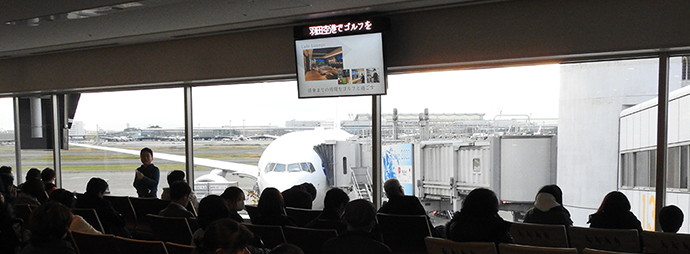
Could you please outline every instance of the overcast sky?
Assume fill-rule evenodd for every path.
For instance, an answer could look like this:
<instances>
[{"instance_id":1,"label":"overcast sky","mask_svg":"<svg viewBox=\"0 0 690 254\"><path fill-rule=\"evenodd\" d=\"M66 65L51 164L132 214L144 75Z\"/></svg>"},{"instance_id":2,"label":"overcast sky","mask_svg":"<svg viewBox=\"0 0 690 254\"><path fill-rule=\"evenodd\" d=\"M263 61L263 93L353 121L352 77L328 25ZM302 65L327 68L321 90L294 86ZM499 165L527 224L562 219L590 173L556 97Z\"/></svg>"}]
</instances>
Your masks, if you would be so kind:
<instances>
[{"instance_id":1,"label":"overcast sky","mask_svg":"<svg viewBox=\"0 0 690 254\"><path fill-rule=\"evenodd\" d=\"M382 113L391 113L394 107L402 114L418 114L428 107L430 113L486 113L485 119L491 119L498 114L527 114L535 118L558 118L559 65L544 65L540 66L517 67L394 75L389 76L388 94L382 97ZM287 120L345 120L359 113L371 113L371 96L334 98L298 99L296 81L203 87L193 88L194 125L203 127L272 125L283 126ZM87 130L95 130L96 126L108 130L122 130L128 126L140 128L156 125L166 128L182 127L184 123L183 114L183 89L177 88L103 93L84 93L81 97L74 121L83 121ZM12 99L3 97L0 101L0 129L12 129Z\"/></svg>"}]
</instances>

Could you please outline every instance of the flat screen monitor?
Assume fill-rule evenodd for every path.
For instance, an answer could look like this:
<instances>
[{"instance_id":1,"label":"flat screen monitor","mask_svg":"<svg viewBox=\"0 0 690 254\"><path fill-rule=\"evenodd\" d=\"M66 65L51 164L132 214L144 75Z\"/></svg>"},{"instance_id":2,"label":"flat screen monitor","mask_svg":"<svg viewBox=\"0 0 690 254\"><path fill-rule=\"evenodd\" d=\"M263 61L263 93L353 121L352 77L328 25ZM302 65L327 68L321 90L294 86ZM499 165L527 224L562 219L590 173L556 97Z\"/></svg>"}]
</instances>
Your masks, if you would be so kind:
<instances>
[{"instance_id":1,"label":"flat screen monitor","mask_svg":"<svg viewBox=\"0 0 690 254\"><path fill-rule=\"evenodd\" d=\"M382 32L367 32L367 33L304 39L295 39L295 47L299 98L329 97L346 96L377 95L386 94L385 71L382 36Z\"/></svg>"}]
</instances>

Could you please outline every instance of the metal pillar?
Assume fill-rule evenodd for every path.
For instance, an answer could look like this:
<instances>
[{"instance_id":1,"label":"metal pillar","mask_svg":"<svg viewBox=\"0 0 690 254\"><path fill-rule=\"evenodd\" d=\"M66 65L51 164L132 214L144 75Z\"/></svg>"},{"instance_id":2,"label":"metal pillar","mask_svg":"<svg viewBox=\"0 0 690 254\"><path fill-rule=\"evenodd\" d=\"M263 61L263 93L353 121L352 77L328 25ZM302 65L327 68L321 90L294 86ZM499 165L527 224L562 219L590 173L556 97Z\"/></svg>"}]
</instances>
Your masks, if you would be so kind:
<instances>
[{"instance_id":1,"label":"metal pillar","mask_svg":"<svg viewBox=\"0 0 690 254\"><path fill-rule=\"evenodd\" d=\"M373 195L372 201L377 209L380 208L382 201L382 167L381 144L381 99L380 95L374 95L372 98L372 183L373 187L372 191Z\"/></svg>"},{"instance_id":2,"label":"metal pillar","mask_svg":"<svg viewBox=\"0 0 690 254\"><path fill-rule=\"evenodd\" d=\"M658 108L657 131L657 149L656 172L656 185L655 214L655 231L661 231L661 227L659 223L659 212L665 204L666 186L667 152L668 143L667 145L668 113L668 85L669 79L668 75L669 61L669 57L668 53L661 53L659 57L659 62L658 93Z\"/></svg>"},{"instance_id":3,"label":"metal pillar","mask_svg":"<svg viewBox=\"0 0 690 254\"><path fill-rule=\"evenodd\" d=\"M21 157L22 159L21 146L20 126L19 113L19 103L20 97L13 97L14 111L14 123L15 145L15 173L16 171L15 179L16 185L19 185L22 178L22 164Z\"/></svg>"},{"instance_id":4,"label":"metal pillar","mask_svg":"<svg viewBox=\"0 0 690 254\"><path fill-rule=\"evenodd\" d=\"M186 175L188 184L191 186L192 190L194 189L194 166L193 127L192 104L192 87L184 87L184 96L185 118L185 145L186 167Z\"/></svg>"}]
</instances>

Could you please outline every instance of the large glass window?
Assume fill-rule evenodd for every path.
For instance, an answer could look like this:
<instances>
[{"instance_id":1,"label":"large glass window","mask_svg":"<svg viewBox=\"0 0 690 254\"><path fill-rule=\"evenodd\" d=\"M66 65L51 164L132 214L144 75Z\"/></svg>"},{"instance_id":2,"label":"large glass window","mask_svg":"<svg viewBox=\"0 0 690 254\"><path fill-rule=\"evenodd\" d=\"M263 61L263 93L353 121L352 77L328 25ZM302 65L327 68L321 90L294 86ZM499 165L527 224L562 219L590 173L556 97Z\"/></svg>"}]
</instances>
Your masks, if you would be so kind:
<instances>
[{"instance_id":1,"label":"large glass window","mask_svg":"<svg viewBox=\"0 0 690 254\"><path fill-rule=\"evenodd\" d=\"M121 196L138 196L133 186L135 171L141 164L139 153L142 148L149 147L153 152L153 164L160 169L157 196L161 196L163 187L168 187L166 176L172 170L185 170L184 155L184 99L183 88L169 89L141 90L117 92L87 93L81 94L72 129L69 150L62 152L63 187L69 190L83 193L90 178L99 177L108 181L110 194Z\"/></svg>"},{"instance_id":2,"label":"large glass window","mask_svg":"<svg viewBox=\"0 0 690 254\"><path fill-rule=\"evenodd\" d=\"M0 164L3 166L11 166L14 170L16 163L16 159L14 137L14 115L13 98L0 98L0 119L4 119L0 124Z\"/></svg>"}]
</instances>

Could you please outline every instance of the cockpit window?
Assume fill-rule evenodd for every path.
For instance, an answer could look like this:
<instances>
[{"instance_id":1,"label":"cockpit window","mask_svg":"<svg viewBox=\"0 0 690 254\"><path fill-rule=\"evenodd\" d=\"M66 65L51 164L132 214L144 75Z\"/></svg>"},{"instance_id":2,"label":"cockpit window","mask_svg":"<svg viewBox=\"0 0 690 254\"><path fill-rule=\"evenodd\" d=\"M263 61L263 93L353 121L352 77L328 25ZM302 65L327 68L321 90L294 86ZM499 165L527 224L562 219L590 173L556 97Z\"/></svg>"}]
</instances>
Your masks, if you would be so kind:
<instances>
[{"instance_id":1,"label":"cockpit window","mask_svg":"<svg viewBox=\"0 0 690 254\"><path fill-rule=\"evenodd\" d=\"M284 164L274 163L268 163L266 167L265 168L265 172L283 172L287 171L288 172L307 172L312 173L316 171L312 163L308 162L303 162L301 163Z\"/></svg>"},{"instance_id":2,"label":"cockpit window","mask_svg":"<svg viewBox=\"0 0 690 254\"><path fill-rule=\"evenodd\" d=\"M278 172L284 172L286 167L286 165L284 164L276 164L276 165L273 171Z\"/></svg>"},{"instance_id":3,"label":"cockpit window","mask_svg":"<svg viewBox=\"0 0 690 254\"><path fill-rule=\"evenodd\" d=\"M297 172L301 171L300 165L297 163L292 163L294 164L289 164L288 167L288 171L291 172Z\"/></svg>"}]
</instances>

